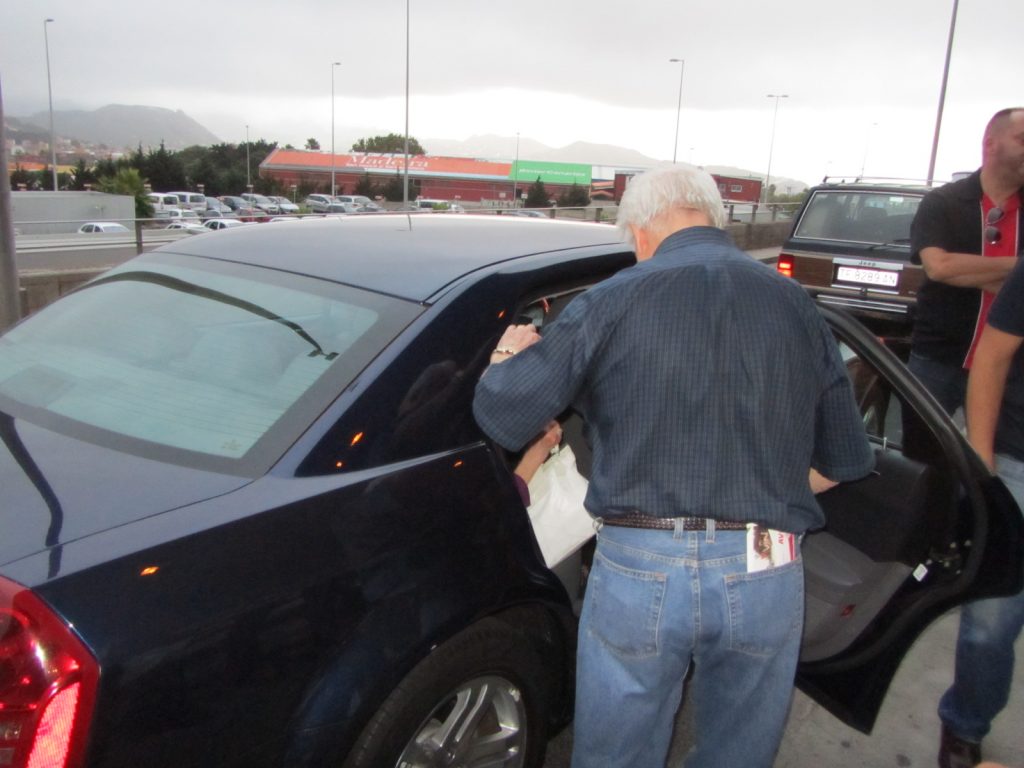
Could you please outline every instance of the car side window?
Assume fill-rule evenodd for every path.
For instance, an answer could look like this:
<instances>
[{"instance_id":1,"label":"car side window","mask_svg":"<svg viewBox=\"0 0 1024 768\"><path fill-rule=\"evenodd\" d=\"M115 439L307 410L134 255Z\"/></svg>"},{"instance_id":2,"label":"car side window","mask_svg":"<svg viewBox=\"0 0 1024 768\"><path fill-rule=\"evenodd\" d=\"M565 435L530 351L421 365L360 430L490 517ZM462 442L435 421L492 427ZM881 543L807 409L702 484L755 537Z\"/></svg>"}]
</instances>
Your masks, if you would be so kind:
<instances>
[{"instance_id":1,"label":"car side window","mask_svg":"<svg viewBox=\"0 0 1024 768\"><path fill-rule=\"evenodd\" d=\"M900 400L892 390L887 380L842 339L837 339L839 347L868 436L880 442L898 447L903 445L903 408Z\"/></svg>"}]
</instances>

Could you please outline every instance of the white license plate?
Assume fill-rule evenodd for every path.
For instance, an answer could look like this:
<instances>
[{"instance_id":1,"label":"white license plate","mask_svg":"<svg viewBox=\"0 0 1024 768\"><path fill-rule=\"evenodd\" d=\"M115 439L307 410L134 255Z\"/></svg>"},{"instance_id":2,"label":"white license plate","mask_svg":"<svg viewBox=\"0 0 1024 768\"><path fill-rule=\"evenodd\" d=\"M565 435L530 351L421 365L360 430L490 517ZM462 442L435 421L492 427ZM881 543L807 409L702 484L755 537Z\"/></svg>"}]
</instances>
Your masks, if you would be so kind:
<instances>
[{"instance_id":1,"label":"white license plate","mask_svg":"<svg viewBox=\"0 0 1024 768\"><path fill-rule=\"evenodd\" d=\"M837 266L836 279L840 281L868 285L873 285L894 288L898 286L899 273L896 271L847 266Z\"/></svg>"}]
</instances>

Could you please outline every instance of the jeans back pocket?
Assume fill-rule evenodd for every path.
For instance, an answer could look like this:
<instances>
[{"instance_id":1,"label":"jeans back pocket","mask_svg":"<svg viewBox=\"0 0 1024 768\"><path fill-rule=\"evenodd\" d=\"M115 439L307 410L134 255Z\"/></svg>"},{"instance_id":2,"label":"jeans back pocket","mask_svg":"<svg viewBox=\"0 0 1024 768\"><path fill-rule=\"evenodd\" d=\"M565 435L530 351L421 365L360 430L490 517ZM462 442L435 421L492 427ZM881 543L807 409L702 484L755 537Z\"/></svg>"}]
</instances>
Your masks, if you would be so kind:
<instances>
[{"instance_id":1,"label":"jeans back pocket","mask_svg":"<svg viewBox=\"0 0 1024 768\"><path fill-rule=\"evenodd\" d=\"M639 658L653 656L659 652L659 630L667 580L666 573L629 568L614 562L598 551L587 584L588 609L586 631L598 639L613 652L623 657Z\"/></svg>"}]
</instances>

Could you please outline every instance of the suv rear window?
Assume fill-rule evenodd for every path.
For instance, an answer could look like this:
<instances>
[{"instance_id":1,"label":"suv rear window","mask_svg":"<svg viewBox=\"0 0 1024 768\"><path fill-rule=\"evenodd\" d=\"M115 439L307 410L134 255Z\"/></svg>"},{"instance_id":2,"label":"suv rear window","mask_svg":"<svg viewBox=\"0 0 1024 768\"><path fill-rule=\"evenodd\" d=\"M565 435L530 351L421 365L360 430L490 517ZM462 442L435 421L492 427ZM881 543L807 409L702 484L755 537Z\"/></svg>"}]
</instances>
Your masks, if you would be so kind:
<instances>
[{"instance_id":1,"label":"suv rear window","mask_svg":"<svg viewBox=\"0 0 1024 768\"><path fill-rule=\"evenodd\" d=\"M794 234L796 238L853 242L909 244L910 226L922 196L876 191L820 190L815 192L798 224Z\"/></svg>"}]
</instances>

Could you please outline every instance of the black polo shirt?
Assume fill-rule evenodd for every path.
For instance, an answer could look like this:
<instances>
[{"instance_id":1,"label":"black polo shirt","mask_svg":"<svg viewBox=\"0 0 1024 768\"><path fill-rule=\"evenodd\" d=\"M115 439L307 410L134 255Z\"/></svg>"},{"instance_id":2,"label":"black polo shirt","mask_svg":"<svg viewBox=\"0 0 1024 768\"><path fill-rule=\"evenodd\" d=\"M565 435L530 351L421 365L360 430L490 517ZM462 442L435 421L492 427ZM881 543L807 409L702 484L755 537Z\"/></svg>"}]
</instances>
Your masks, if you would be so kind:
<instances>
[{"instance_id":1,"label":"black polo shirt","mask_svg":"<svg viewBox=\"0 0 1024 768\"><path fill-rule=\"evenodd\" d=\"M950 252L982 255L983 233L982 189L979 170L965 178L934 189L923 198L911 226L912 262L920 265L920 251L927 247L938 247ZM926 277L918 294L912 343L914 352L926 358L960 367L966 359L978 320L981 303L981 289L956 287Z\"/></svg>"}]
</instances>

